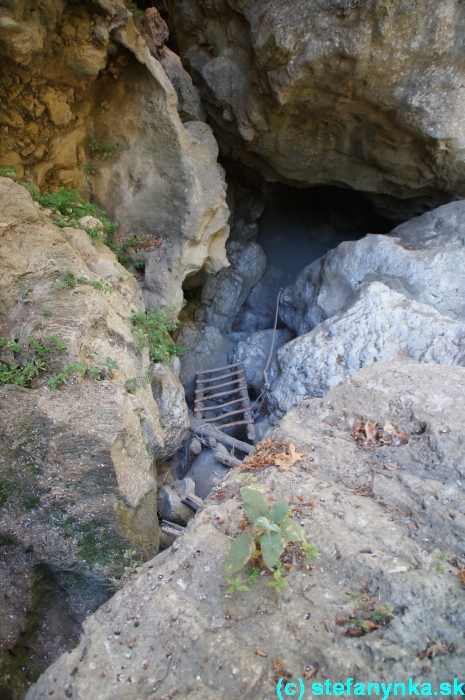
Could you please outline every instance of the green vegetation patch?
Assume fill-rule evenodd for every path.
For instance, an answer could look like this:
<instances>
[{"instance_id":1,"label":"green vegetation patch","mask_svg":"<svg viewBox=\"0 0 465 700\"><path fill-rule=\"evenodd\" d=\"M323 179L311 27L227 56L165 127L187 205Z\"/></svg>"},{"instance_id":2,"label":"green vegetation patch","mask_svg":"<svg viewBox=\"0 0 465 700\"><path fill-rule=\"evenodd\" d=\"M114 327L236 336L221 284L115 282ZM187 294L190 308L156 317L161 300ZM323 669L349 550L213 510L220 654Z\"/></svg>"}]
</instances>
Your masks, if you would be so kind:
<instances>
[{"instance_id":1,"label":"green vegetation patch","mask_svg":"<svg viewBox=\"0 0 465 700\"><path fill-rule=\"evenodd\" d=\"M133 315L131 320L132 324L132 331L138 342L138 347L139 353L143 347L148 347L151 362L156 363L169 364L174 356L183 354L187 351L175 343L169 334L179 327L179 322L175 315L176 311L176 307L169 306L164 309L148 309L147 312L139 312Z\"/></svg>"}]
</instances>

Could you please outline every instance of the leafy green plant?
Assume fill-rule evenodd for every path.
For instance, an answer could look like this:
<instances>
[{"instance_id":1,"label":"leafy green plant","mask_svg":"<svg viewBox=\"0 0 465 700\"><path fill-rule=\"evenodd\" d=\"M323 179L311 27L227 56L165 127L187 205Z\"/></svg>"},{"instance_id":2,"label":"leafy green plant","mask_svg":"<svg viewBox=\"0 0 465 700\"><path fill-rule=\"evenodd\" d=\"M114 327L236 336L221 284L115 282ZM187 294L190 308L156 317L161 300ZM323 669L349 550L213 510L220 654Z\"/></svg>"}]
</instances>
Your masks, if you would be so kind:
<instances>
[{"instance_id":1,"label":"leafy green plant","mask_svg":"<svg viewBox=\"0 0 465 700\"><path fill-rule=\"evenodd\" d=\"M32 359L28 358L25 362L21 363L17 361L11 362L0 359L0 385L9 384L13 384L25 388L29 387L32 380L41 372L46 370L50 363L42 359L47 355L54 350L61 352L66 351L66 346L56 335L40 340L28 338L28 347L33 350L36 356ZM23 348L22 344L12 339L2 337L0 340L0 352L9 351L13 353L19 353Z\"/></svg>"},{"instance_id":2,"label":"leafy green plant","mask_svg":"<svg viewBox=\"0 0 465 700\"><path fill-rule=\"evenodd\" d=\"M232 594L238 591L246 591L251 589L246 585L244 585L248 582L247 580L243 581L242 578L242 574L240 574L235 578L230 579L228 578L225 580L229 583L229 587L226 591L227 594Z\"/></svg>"},{"instance_id":3,"label":"leafy green plant","mask_svg":"<svg viewBox=\"0 0 465 700\"><path fill-rule=\"evenodd\" d=\"M3 177L14 178L16 175L16 170L14 166L7 166L4 168L0 168L0 176Z\"/></svg>"},{"instance_id":4,"label":"leafy green plant","mask_svg":"<svg viewBox=\"0 0 465 700\"><path fill-rule=\"evenodd\" d=\"M112 235L118 227L118 223L111 222L107 219L106 212L96 205L89 202L82 197L77 190L65 190L64 186L55 192L47 192L41 193L37 186L27 184L26 187L33 199L43 206L52 209L55 214L59 215L63 218L57 222L59 226L76 226L79 219L85 216L92 216L100 221L103 225L103 229L108 235Z\"/></svg>"},{"instance_id":5,"label":"leafy green plant","mask_svg":"<svg viewBox=\"0 0 465 700\"><path fill-rule=\"evenodd\" d=\"M243 487L240 491L244 506L244 512L251 525L251 533L244 532L236 537L232 543L226 559L225 566L226 574L230 575L242 570L251 559L261 555L267 568L272 569L278 565L277 570L282 572L274 577L272 585L278 592L287 584L283 582L282 568L278 563L287 543L304 540L304 533L301 527L289 518L290 508L287 501L283 499L276 502L270 509L264 498L254 489Z\"/></svg>"},{"instance_id":6,"label":"leafy green plant","mask_svg":"<svg viewBox=\"0 0 465 700\"><path fill-rule=\"evenodd\" d=\"M138 312L132 316L132 331L138 342L138 348L139 352L146 346L149 350L150 360L154 363L158 363L169 364L173 357L177 355L183 354L186 350L177 345L172 339L169 334L178 327L179 321L174 317L175 307L166 307L166 309L149 309L146 313L142 312Z\"/></svg>"},{"instance_id":7,"label":"leafy green plant","mask_svg":"<svg viewBox=\"0 0 465 700\"><path fill-rule=\"evenodd\" d=\"M35 302L36 300L33 295L33 288L29 286L25 286L23 290L22 301L25 304L30 304Z\"/></svg>"},{"instance_id":8,"label":"leafy green plant","mask_svg":"<svg viewBox=\"0 0 465 700\"><path fill-rule=\"evenodd\" d=\"M283 574L283 569L282 565L276 567L273 573L273 577L271 581L267 582L268 586L273 588L276 593L281 593L283 589L288 583L287 578Z\"/></svg>"},{"instance_id":9,"label":"leafy green plant","mask_svg":"<svg viewBox=\"0 0 465 700\"><path fill-rule=\"evenodd\" d=\"M133 264L134 268L137 270L143 271L145 268L145 262L139 261L135 261Z\"/></svg>"},{"instance_id":10,"label":"leafy green plant","mask_svg":"<svg viewBox=\"0 0 465 700\"><path fill-rule=\"evenodd\" d=\"M48 317L52 315L52 309L48 308L45 308L43 311L43 316Z\"/></svg>"},{"instance_id":11,"label":"leafy green plant","mask_svg":"<svg viewBox=\"0 0 465 700\"><path fill-rule=\"evenodd\" d=\"M78 363L77 362L68 364L59 374L53 376L49 379L48 383L51 388L56 388L67 382L71 375L82 375L86 373L87 368L84 363Z\"/></svg>"},{"instance_id":12,"label":"leafy green plant","mask_svg":"<svg viewBox=\"0 0 465 700\"><path fill-rule=\"evenodd\" d=\"M87 368L87 372L90 378L94 380L98 380L101 379L102 371L100 368L93 366Z\"/></svg>"},{"instance_id":13,"label":"leafy green plant","mask_svg":"<svg viewBox=\"0 0 465 700\"><path fill-rule=\"evenodd\" d=\"M126 577L139 573L142 567L142 561L140 555L137 554L136 550L125 550L123 553L123 559L125 563L124 570Z\"/></svg>"},{"instance_id":14,"label":"leafy green plant","mask_svg":"<svg viewBox=\"0 0 465 700\"><path fill-rule=\"evenodd\" d=\"M102 145L94 139L90 139L90 156L95 159L98 158L105 160L111 157L125 148L118 143Z\"/></svg>"},{"instance_id":15,"label":"leafy green plant","mask_svg":"<svg viewBox=\"0 0 465 700\"><path fill-rule=\"evenodd\" d=\"M64 271L63 278L62 282L57 282L58 286L63 288L67 287L74 288L78 285L78 280L69 268Z\"/></svg>"},{"instance_id":16,"label":"leafy green plant","mask_svg":"<svg viewBox=\"0 0 465 700\"><path fill-rule=\"evenodd\" d=\"M448 560L448 555L442 552L433 552L433 556L437 560L435 564L435 570L438 574L442 576L446 576L447 572L446 571L445 564Z\"/></svg>"},{"instance_id":17,"label":"leafy green plant","mask_svg":"<svg viewBox=\"0 0 465 700\"><path fill-rule=\"evenodd\" d=\"M107 371L108 377L111 379L113 376L115 371L119 370L119 367L116 361L109 357L107 357L105 363L105 364Z\"/></svg>"},{"instance_id":18,"label":"leafy green plant","mask_svg":"<svg viewBox=\"0 0 465 700\"><path fill-rule=\"evenodd\" d=\"M138 19L144 15L144 11L141 10L133 0L124 0L126 8L132 13L135 19Z\"/></svg>"},{"instance_id":19,"label":"leafy green plant","mask_svg":"<svg viewBox=\"0 0 465 700\"><path fill-rule=\"evenodd\" d=\"M91 163L88 160L83 166L84 168L89 174L94 175L95 173L95 166Z\"/></svg>"},{"instance_id":20,"label":"leafy green plant","mask_svg":"<svg viewBox=\"0 0 465 700\"><path fill-rule=\"evenodd\" d=\"M306 542L304 541L302 544L302 549L303 549L305 553L305 557L309 559L314 558L320 556L320 553L317 546L315 544Z\"/></svg>"}]
</instances>

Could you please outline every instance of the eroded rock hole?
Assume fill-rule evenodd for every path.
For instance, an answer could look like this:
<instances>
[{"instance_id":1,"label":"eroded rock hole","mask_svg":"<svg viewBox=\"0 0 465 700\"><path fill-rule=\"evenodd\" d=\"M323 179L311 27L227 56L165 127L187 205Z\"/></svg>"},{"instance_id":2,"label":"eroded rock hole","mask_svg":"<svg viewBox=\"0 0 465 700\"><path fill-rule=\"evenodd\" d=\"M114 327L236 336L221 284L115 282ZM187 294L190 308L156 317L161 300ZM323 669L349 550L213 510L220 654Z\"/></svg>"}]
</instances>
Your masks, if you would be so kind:
<instances>
[{"instance_id":1,"label":"eroded rock hole","mask_svg":"<svg viewBox=\"0 0 465 700\"><path fill-rule=\"evenodd\" d=\"M202 370L239 361L244 362L248 388L253 401L262 396L264 385L264 373L273 345L273 355L298 334L295 321L285 302L287 291L297 280L305 268L345 241L356 241L369 232L383 234L392 229L392 223L376 212L361 193L329 186L302 189L276 184L259 187L236 180L229 183L228 192L231 231L227 244L229 267L210 275L206 269L184 280L184 291L187 303L180 316L181 324L176 341L188 350L181 358L181 380L185 388L188 403L192 406L196 373ZM239 426L231 431L239 439L246 439L245 428ZM276 333L274 329L279 290L284 290L278 314ZM257 416L258 424L265 414L263 410ZM259 406L266 407L266 402L259 401Z\"/></svg>"}]
</instances>

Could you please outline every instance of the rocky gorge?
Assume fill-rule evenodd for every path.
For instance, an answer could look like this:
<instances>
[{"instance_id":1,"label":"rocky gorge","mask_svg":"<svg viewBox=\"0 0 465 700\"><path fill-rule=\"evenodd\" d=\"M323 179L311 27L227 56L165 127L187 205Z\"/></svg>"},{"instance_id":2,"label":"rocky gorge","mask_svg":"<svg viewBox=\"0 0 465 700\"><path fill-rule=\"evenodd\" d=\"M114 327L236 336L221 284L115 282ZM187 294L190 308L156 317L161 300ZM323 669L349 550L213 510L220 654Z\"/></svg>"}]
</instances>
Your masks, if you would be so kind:
<instances>
[{"instance_id":1,"label":"rocky gorge","mask_svg":"<svg viewBox=\"0 0 465 700\"><path fill-rule=\"evenodd\" d=\"M11 700L53 698L274 698L278 681L305 686L348 678L359 684L415 681L430 696L444 683L463 683L465 570L464 437L462 402L465 380L465 210L463 168L462 4L452 0L419 2L333 1L161 0L120 3L116 0L0 0L0 698ZM204 431L214 418L207 401L203 427L196 429L199 375L240 362L255 424L252 433L240 425L218 434ZM249 543L232 567L231 551Z\"/></svg>"}]
</instances>

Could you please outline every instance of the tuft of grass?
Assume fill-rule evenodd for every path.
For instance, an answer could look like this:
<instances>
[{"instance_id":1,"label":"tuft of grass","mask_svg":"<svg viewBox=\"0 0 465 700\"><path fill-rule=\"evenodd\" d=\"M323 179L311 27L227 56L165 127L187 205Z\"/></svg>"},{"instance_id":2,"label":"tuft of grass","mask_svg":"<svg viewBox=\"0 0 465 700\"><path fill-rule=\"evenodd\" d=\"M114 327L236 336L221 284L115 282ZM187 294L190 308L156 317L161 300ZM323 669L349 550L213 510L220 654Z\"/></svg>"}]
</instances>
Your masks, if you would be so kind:
<instances>
[{"instance_id":1,"label":"tuft of grass","mask_svg":"<svg viewBox=\"0 0 465 700\"><path fill-rule=\"evenodd\" d=\"M14 178L16 175L16 170L14 166L7 166L4 168L0 168L0 176L3 177Z\"/></svg>"}]
</instances>

